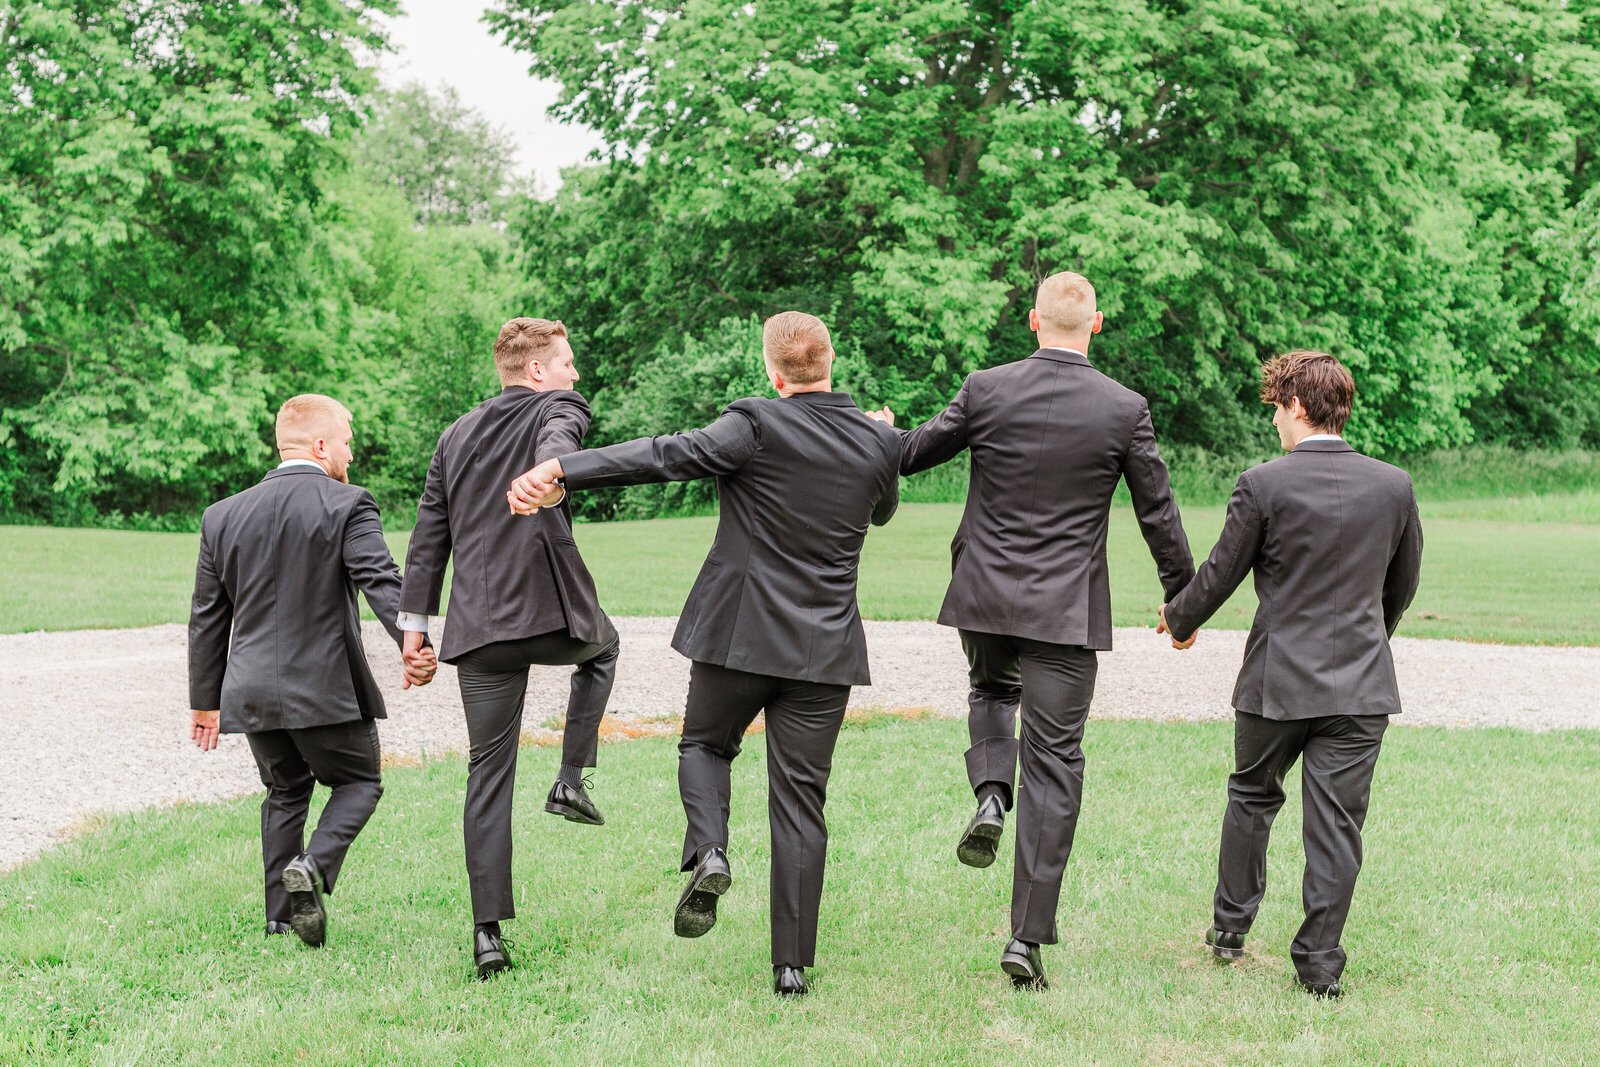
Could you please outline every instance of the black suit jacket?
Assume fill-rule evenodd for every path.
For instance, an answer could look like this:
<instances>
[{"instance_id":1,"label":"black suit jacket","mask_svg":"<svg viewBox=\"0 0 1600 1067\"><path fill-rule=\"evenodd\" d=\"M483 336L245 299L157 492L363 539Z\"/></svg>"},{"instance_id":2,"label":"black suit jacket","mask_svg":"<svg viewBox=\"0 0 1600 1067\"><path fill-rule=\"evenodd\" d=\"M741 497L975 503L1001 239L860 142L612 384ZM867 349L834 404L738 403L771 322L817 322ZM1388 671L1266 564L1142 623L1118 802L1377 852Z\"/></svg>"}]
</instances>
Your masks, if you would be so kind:
<instances>
[{"instance_id":1,"label":"black suit jacket","mask_svg":"<svg viewBox=\"0 0 1600 1067\"><path fill-rule=\"evenodd\" d=\"M1337 715L1395 714L1401 710L1389 641L1418 586L1423 537L1412 485L1405 471L1360 454L1342 440L1305 441L1287 455L1247 470L1239 479L1229 505L1222 536L1191 584L1166 605L1166 618L1174 636L1185 640L1226 601L1251 569L1259 602L1233 698L1235 708L1279 721Z\"/></svg>"},{"instance_id":2,"label":"black suit jacket","mask_svg":"<svg viewBox=\"0 0 1600 1067\"><path fill-rule=\"evenodd\" d=\"M454 572L440 659L450 662L483 645L563 630L584 643L603 644L602 614L594 584L573 540L570 510L565 502L522 517L511 513L505 494L513 480L540 461L578 449L591 420L584 397L572 390L539 391L512 385L460 418L442 434L429 469L407 555L400 610L437 615L447 563L454 557Z\"/></svg>"},{"instance_id":3,"label":"black suit jacket","mask_svg":"<svg viewBox=\"0 0 1600 1067\"><path fill-rule=\"evenodd\" d=\"M937 621L963 629L1097 649L1112 648L1112 623L1106 542L1112 496L1119 478L1126 478L1139 524L1169 598L1185 586L1194 573L1193 561L1144 399L1093 368L1082 352L1043 348L1024 360L970 374L947 409L903 436L902 474L910 474L942 464L967 448L972 458L965 512L952 543L952 579Z\"/></svg>"},{"instance_id":4,"label":"black suit jacket","mask_svg":"<svg viewBox=\"0 0 1600 1067\"><path fill-rule=\"evenodd\" d=\"M254 487L212 505L204 512L189 630L189 672L191 708L219 709L222 732L256 732L313 727L387 715L362 644L355 590L362 589L377 617L399 644L402 636L396 625L401 583L398 570L383 539L379 508L366 489L334 480L317 468L299 465L275 469Z\"/></svg>"},{"instance_id":5,"label":"black suit jacket","mask_svg":"<svg viewBox=\"0 0 1600 1067\"><path fill-rule=\"evenodd\" d=\"M680 615L672 647L694 660L774 677L847 685L870 683L864 634L856 601L858 559L869 524L883 525L898 505L898 439L888 427L867 418L845 393L801 393L784 399L747 398L736 401L709 427L685 433L641 439L561 457L566 484L571 489L717 477L720 510L718 534Z\"/></svg>"}]
</instances>

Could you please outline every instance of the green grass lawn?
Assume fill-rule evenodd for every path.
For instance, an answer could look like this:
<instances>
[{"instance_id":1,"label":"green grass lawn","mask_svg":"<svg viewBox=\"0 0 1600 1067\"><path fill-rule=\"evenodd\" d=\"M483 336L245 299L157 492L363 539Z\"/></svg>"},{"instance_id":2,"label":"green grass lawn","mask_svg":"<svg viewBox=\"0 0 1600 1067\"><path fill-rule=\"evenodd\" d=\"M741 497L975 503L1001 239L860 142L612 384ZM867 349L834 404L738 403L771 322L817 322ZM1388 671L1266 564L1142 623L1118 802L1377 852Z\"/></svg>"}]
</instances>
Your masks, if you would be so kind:
<instances>
[{"instance_id":1,"label":"green grass lawn","mask_svg":"<svg viewBox=\"0 0 1600 1067\"><path fill-rule=\"evenodd\" d=\"M1394 728L1384 744L1366 836L1367 861L1344 942L1351 958L1343 1001L1319 1003L1296 990L1286 949L1300 918L1298 773L1269 860L1269 890L1245 962L1221 967L1203 950L1232 732L1226 724L1091 723L1084 811L1060 907L1061 945L1045 950L1053 989L1039 995L1012 990L995 965L1006 934L1013 843L1008 832L1000 864L981 872L958 865L952 847L971 805L961 766L965 725L874 721L842 734L830 794L831 851L812 997L781 1003L769 994L765 780L759 736L735 765L732 856L736 879L713 932L693 942L671 936L681 818L670 738L606 746L598 780L606 827L575 827L539 810L556 753L524 749L517 827L517 970L482 985L471 977L459 810L466 768L459 757L388 773L383 804L352 852L331 907L331 943L321 951L261 934L257 798L111 818L88 836L0 878L0 1063L208 1064L1061 1063L1592 1063L1600 1060L1600 734Z\"/></svg>"},{"instance_id":2,"label":"green grass lawn","mask_svg":"<svg viewBox=\"0 0 1600 1067\"><path fill-rule=\"evenodd\" d=\"M1600 513L1583 493L1563 497L1499 498L1424 504L1425 548L1422 587L1400 632L1404 635L1518 643L1600 644L1600 615L1591 609L1600 591ZM0 571L12 579L0 586L0 632L146 625L187 620L198 535L0 526ZM715 517L578 525L577 538L609 612L619 615L676 615L716 530ZM860 604L869 619L933 618L937 613L949 574L948 545L961 511L957 504L906 504L890 524L869 534L861 568ZM1154 568L1129 508L1114 508L1108 549L1115 620L1119 625L1151 625L1162 596ZM1221 531L1222 507L1183 509L1192 546L1202 559ZM1248 582L1210 625L1247 629L1255 606ZM407 534L388 537L397 558L403 561Z\"/></svg>"}]
</instances>

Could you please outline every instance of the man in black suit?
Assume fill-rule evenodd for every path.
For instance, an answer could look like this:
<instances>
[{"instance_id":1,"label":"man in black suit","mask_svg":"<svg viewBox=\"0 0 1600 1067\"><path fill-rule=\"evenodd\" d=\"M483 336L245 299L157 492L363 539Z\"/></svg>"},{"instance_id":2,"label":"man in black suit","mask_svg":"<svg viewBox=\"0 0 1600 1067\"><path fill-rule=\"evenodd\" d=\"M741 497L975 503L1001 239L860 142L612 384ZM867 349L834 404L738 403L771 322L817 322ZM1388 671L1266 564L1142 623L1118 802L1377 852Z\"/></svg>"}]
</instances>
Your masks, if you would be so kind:
<instances>
[{"instance_id":1,"label":"man in black suit","mask_svg":"<svg viewBox=\"0 0 1600 1067\"><path fill-rule=\"evenodd\" d=\"M971 474L965 510L952 544L952 579L937 621L958 628L970 668L968 777L979 804L957 846L958 859L973 867L993 864L1020 766L1011 937L1000 964L1018 985L1045 985L1040 946L1057 942L1056 906L1080 808L1084 762L1080 746L1096 679L1097 651L1112 648L1112 622L1105 540L1112 495L1120 478L1129 486L1135 513L1169 597L1193 576L1193 562L1144 399L1094 369L1085 353L1103 323L1091 284L1079 274L1063 272L1044 279L1028 318L1040 348L1024 360L972 373L945 410L903 436L901 473L910 475L970 451ZM1021 745L1013 734L1020 705Z\"/></svg>"},{"instance_id":2,"label":"man in black suit","mask_svg":"<svg viewBox=\"0 0 1600 1067\"><path fill-rule=\"evenodd\" d=\"M322 894L332 892L347 850L371 815L382 793L376 720L387 713L363 649L356 598L357 587L399 645L402 636L393 621L399 605L400 576L383 538L378 506L367 490L347 484L351 453L350 413L330 397L310 394L288 399L277 414L276 437L282 463L255 486L213 505L204 512L189 631L189 670L193 740L204 752L215 748L218 732L244 732L268 792L261 809L267 934L294 932L309 945L322 945L327 927ZM437 665L431 648L418 648L404 655L405 687L430 681ZM308 847L303 836L315 783L332 789Z\"/></svg>"},{"instance_id":3,"label":"man in black suit","mask_svg":"<svg viewBox=\"0 0 1600 1067\"><path fill-rule=\"evenodd\" d=\"M772 958L775 992L786 996L806 993L805 968L813 965L827 841L823 809L832 756L852 685L869 683L864 633L856 601L857 563L869 524L886 524L898 505L899 443L892 431L866 418L847 394L831 391L832 340L820 319L787 311L765 322L763 344L765 365L778 399L738 399L710 426L686 433L648 438L556 457L519 477L507 494L514 510L527 513L571 489L716 477L721 510L717 536L680 616L672 646L693 661L680 751L679 784L688 823L680 869L692 873L675 911L675 933L694 938L712 929L718 897L732 884L727 856L731 761L739 754L741 737L759 712L766 711L771 845Z\"/></svg>"},{"instance_id":4,"label":"man in black suit","mask_svg":"<svg viewBox=\"0 0 1600 1067\"><path fill-rule=\"evenodd\" d=\"M518 750L530 664L573 665L564 732L562 763L544 808L570 821L599 826L604 821L585 784L584 771L596 765L599 728L612 690L619 647L618 633L599 605L595 586L573 540L569 508L545 508L534 522L518 521L505 510L504 491L509 481L540 459L577 450L591 420L587 401L572 388L580 378L565 328L559 321L517 317L504 324L493 349L503 391L460 418L442 434L429 469L407 557L399 626L408 631L407 648L420 644L430 616L437 614L447 565L454 558L454 575L440 657L456 666L470 742L464 821L465 852L474 916L474 957L480 979L512 966L499 924L515 915L512 885L512 806Z\"/></svg>"},{"instance_id":5,"label":"man in black suit","mask_svg":"<svg viewBox=\"0 0 1600 1067\"><path fill-rule=\"evenodd\" d=\"M1332 355L1299 350L1273 359L1263 369L1262 400L1275 405L1274 423L1288 455L1250 469L1239 477L1218 543L1191 583L1162 607L1160 628L1182 643L1219 608L1252 570L1259 604L1234 692L1236 769L1229 779L1212 928L1206 938L1218 958L1238 959L1264 893L1266 851L1272 822L1284 801L1283 776L1302 758L1305 920L1290 948L1300 984L1315 995L1337 997L1346 957L1340 943L1362 858L1361 831L1368 807L1371 781L1389 716L1401 710L1389 641L1418 586L1423 539L1412 484L1405 471L1357 453L1340 435L1353 407L1354 379Z\"/></svg>"}]
</instances>

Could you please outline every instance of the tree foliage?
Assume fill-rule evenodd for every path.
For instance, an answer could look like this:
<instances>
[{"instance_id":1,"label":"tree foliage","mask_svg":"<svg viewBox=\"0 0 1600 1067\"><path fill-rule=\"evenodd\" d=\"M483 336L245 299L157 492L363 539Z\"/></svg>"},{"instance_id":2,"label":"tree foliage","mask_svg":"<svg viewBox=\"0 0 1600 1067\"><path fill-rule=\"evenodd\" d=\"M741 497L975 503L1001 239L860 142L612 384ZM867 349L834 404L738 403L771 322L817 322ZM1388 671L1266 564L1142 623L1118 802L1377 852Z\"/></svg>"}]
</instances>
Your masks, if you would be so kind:
<instances>
[{"instance_id":1,"label":"tree foliage","mask_svg":"<svg viewBox=\"0 0 1600 1067\"><path fill-rule=\"evenodd\" d=\"M338 394L356 411L365 473L389 502L409 504L439 428L495 386L481 366L516 285L513 241L484 217L481 190L510 187L503 144L448 100L420 104L414 91L380 107L372 138L401 139L407 120L422 124L419 135L457 146L475 182L453 207L433 199L416 206L402 195L438 178L438 159L364 150L363 115L378 93L370 71L357 58L383 45L370 16L394 10L391 0L156 3L48 1L7 8L0 30L0 57L11 84L0 133L0 354L0 511L71 523L118 512L192 519L206 502L252 482L271 458L272 414L283 398L303 390ZM382 155L402 157L382 170L365 170L363 161ZM477 225L426 225L439 212ZM462 127L440 133L441 115Z\"/></svg>"},{"instance_id":2,"label":"tree foliage","mask_svg":"<svg viewBox=\"0 0 1600 1067\"><path fill-rule=\"evenodd\" d=\"M724 317L802 306L833 317L843 346L864 356L888 400L922 417L946 399L962 373L1028 352L1025 316L1036 281L1056 269L1078 269L1095 279L1112 328L1096 342L1096 361L1149 398L1169 437L1233 453L1262 439L1252 380L1262 357L1297 345L1329 348L1351 363L1362 386L1353 435L1377 451L1413 451L1488 436L1547 437L1508 394L1555 390L1549 375L1592 398L1599 390L1593 345L1568 333L1594 306L1581 281L1582 196L1594 181L1599 16L1591 2L1112 0L1085 6L1008 0L740 3L729 0L502 0L489 19L503 38L529 55L534 73L563 83L558 114L601 130L612 148L606 164L570 175L559 196L524 216L530 266L556 306L591 332L610 386L683 334L703 335ZM1600 423L1576 430L1600 441Z\"/></svg>"}]
</instances>

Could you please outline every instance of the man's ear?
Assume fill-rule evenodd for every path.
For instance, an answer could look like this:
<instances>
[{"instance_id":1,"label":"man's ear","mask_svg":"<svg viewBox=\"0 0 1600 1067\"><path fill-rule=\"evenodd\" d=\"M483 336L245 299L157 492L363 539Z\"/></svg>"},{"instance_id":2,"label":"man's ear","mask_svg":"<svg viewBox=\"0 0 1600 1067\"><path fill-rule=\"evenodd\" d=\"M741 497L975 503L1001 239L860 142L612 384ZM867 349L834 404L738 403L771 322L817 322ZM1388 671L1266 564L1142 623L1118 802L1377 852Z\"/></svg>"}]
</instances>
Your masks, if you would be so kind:
<instances>
[{"instance_id":1,"label":"man's ear","mask_svg":"<svg viewBox=\"0 0 1600 1067\"><path fill-rule=\"evenodd\" d=\"M1040 327L1040 323L1038 313L1036 308L1030 308L1028 318L1029 327L1030 331L1037 333Z\"/></svg>"},{"instance_id":2,"label":"man's ear","mask_svg":"<svg viewBox=\"0 0 1600 1067\"><path fill-rule=\"evenodd\" d=\"M1104 317L1102 312L1097 311L1094 318L1091 329L1091 334L1098 334L1102 329Z\"/></svg>"}]
</instances>

